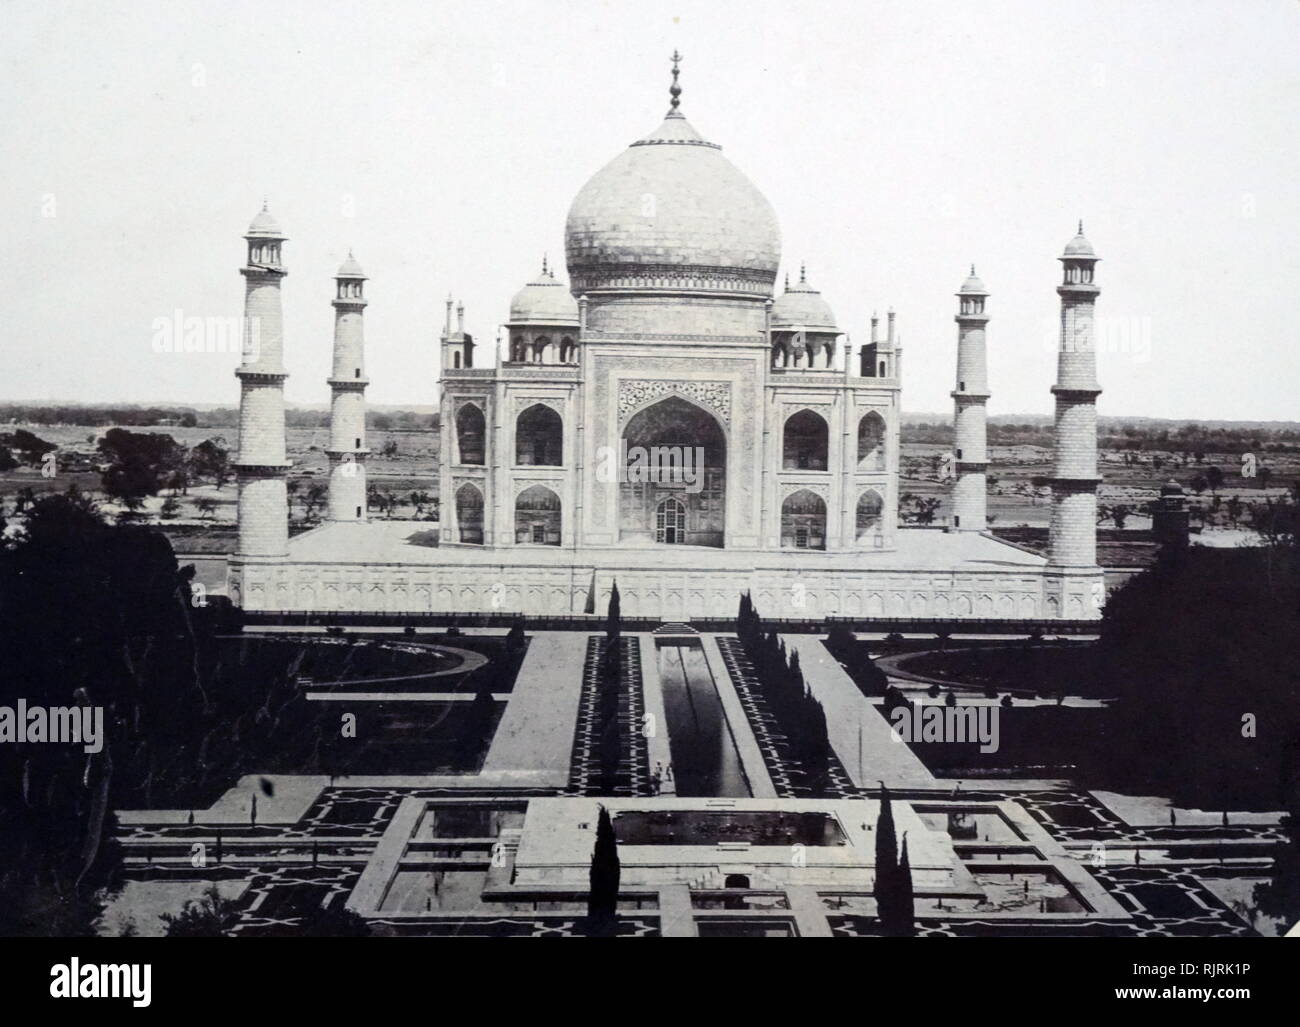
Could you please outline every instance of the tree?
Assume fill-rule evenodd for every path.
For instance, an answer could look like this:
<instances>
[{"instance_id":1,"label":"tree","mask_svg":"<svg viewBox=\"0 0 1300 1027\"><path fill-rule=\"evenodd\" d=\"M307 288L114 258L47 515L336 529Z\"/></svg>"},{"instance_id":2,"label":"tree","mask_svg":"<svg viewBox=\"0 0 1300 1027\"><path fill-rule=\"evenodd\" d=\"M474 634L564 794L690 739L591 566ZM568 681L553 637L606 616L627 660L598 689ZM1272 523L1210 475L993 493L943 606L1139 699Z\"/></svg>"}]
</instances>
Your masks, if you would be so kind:
<instances>
[{"instance_id":1,"label":"tree","mask_svg":"<svg viewBox=\"0 0 1300 1027\"><path fill-rule=\"evenodd\" d=\"M1239 496L1235 494L1229 497L1225 505L1226 512L1231 526L1235 529L1243 511L1243 503Z\"/></svg>"},{"instance_id":2,"label":"tree","mask_svg":"<svg viewBox=\"0 0 1300 1027\"><path fill-rule=\"evenodd\" d=\"M1263 545L1226 548L1196 546L1162 554L1154 565L1111 594L1103 614L1096 674L1117 697L1109 712L1105 739L1087 759L1091 787L1167 795L1178 805L1236 809L1285 809L1288 797L1279 790L1300 771L1300 666L1295 647L1300 635L1300 552L1296 551L1296 508L1276 505L1253 514Z\"/></svg>"},{"instance_id":3,"label":"tree","mask_svg":"<svg viewBox=\"0 0 1300 1027\"><path fill-rule=\"evenodd\" d=\"M606 624L606 638L610 645L616 646L619 642L621 626L621 603L616 578L612 585L608 606Z\"/></svg>"},{"instance_id":4,"label":"tree","mask_svg":"<svg viewBox=\"0 0 1300 1027\"><path fill-rule=\"evenodd\" d=\"M316 518L317 511L326 503L328 496L328 491L325 486L319 483L312 483L304 492L302 499L305 520L312 520Z\"/></svg>"},{"instance_id":5,"label":"tree","mask_svg":"<svg viewBox=\"0 0 1300 1027\"><path fill-rule=\"evenodd\" d=\"M873 884L873 893L877 906L877 918L887 934L894 921L895 897L894 879L897 871L896 835L889 789L880 781L880 805L875 834L875 878Z\"/></svg>"},{"instance_id":6,"label":"tree","mask_svg":"<svg viewBox=\"0 0 1300 1027\"><path fill-rule=\"evenodd\" d=\"M905 831L902 841L902 846L896 881L897 890L895 911L896 917L894 925L897 936L909 937L915 935L915 906L913 884L907 845L907 835Z\"/></svg>"},{"instance_id":7,"label":"tree","mask_svg":"<svg viewBox=\"0 0 1300 1027\"><path fill-rule=\"evenodd\" d=\"M196 509L203 518L210 519L214 513L217 507L216 501L209 497L204 496L197 499L194 504Z\"/></svg>"},{"instance_id":8,"label":"tree","mask_svg":"<svg viewBox=\"0 0 1300 1027\"><path fill-rule=\"evenodd\" d=\"M156 495L171 473L180 469L185 459L185 450L169 435L149 432L135 433L119 428L111 428L99 441L98 446L101 456L108 461L108 466L101 474L103 490L106 494L128 506L131 499L143 500L146 496Z\"/></svg>"},{"instance_id":9,"label":"tree","mask_svg":"<svg viewBox=\"0 0 1300 1027\"><path fill-rule=\"evenodd\" d=\"M238 903L223 898L216 884L211 884L200 898L187 901L179 914L161 914L167 937L224 937L239 919Z\"/></svg>"},{"instance_id":10,"label":"tree","mask_svg":"<svg viewBox=\"0 0 1300 1027\"><path fill-rule=\"evenodd\" d=\"M617 906L621 871L616 838L608 810L602 805L599 811L596 836L590 867L590 887L588 901L587 926L589 935L597 937L613 937L617 930Z\"/></svg>"},{"instance_id":11,"label":"tree","mask_svg":"<svg viewBox=\"0 0 1300 1027\"><path fill-rule=\"evenodd\" d=\"M218 436L200 442L191 449L189 456L189 472L195 478L211 478L219 490L230 475L230 454L223 437Z\"/></svg>"},{"instance_id":12,"label":"tree","mask_svg":"<svg viewBox=\"0 0 1300 1027\"><path fill-rule=\"evenodd\" d=\"M11 450L22 463L33 466L40 463L45 454L58 449L58 445L45 441L26 429L18 429L12 433L0 433L0 444Z\"/></svg>"},{"instance_id":13,"label":"tree","mask_svg":"<svg viewBox=\"0 0 1300 1027\"><path fill-rule=\"evenodd\" d=\"M1117 529L1123 529L1132 511L1127 505L1119 504L1112 509L1111 513L1111 517Z\"/></svg>"},{"instance_id":14,"label":"tree","mask_svg":"<svg viewBox=\"0 0 1300 1027\"><path fill-rule=\"evenodd\" d=\"M1224 481L1224 472L1218 467L1212 465L1206 469L1205 474L1208 486L1212 492L1217 492L1222 488Z\"/></svg>"},{"instance_id":15,"label":"tree","mask_svg":"<svg viewBox=\"0 0 1300 1027\"><path fill-rule=\"evenodd\" d=\"M180 511L180 505L175 497L167 497L164 501L160 509L160 517L164 519L174 519Z\"/></svg>"},{"instance_id":16,"label":"tree","mask_svg":"<svg viewBox=\"0 0 1300 1027\"><path fill-rule=\"evenodd\" d=\"M480 686L469 706L463 727L458 740L458 755L462 765L477 768L490 743L496 718L496 704L492 693L490 680L485 680Z\"/></svg>"},{"instance_id":17,"label":"tree","mask_svg":"<svg viewBox=\"0 0 1300 1027\"><path fill-rule=\"evenodd\" d=\"M1207 479L1204 475L1199 474L1192 478L1189 484L1192 490L1199 496L1209 487L1209 483Z\"/></svg>"},{"instance_id":18,"label":"tree","mask_svg":"<svg viewBox=\"0 0 1300 1027\"><path fill-rule=\"evenodd\" d=\"M299 935L309 937L350 938L369 937L372 933L369 923L365 918L347 908L343 902L336 900L332 905L319 907L303 917L299 926Z\"/></svg>"},{"instance_id":19,"label":"tree","mask_svg":"<svg viewBox=\"0 0 1300 1027\"><path fill-rule=\"evenodd\" d=\"M431 496L427 491L417 490L409 493L409 503L414 508L415 519L423 519L425 512L431 501Z\"/></svg>"}]
</instances>

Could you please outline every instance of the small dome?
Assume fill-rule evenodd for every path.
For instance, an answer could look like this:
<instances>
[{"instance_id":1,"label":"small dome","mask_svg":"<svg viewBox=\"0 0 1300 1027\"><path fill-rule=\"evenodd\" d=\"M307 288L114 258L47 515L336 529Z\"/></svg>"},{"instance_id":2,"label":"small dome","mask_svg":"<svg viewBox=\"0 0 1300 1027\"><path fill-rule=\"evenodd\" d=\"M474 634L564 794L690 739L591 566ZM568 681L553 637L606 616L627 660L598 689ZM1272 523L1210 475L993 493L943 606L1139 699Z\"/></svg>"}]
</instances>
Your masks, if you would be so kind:
<instances>
[{"instance_id":1,"label":"small dome","mask_svg":"<svg viewBox=\"0 0 1300 1027\"><path fill-rule=\"evenodd\" d=\"M795 286L787 286L786 291L774 301L772 309L772 324L774 329L793 330L805 330L838 333L833 312L821 294L807 283L805 273L801 267L800 280Z\"/></svg>"},{"instance_id":2,"label":"small dome","mask_svg":"<svg viewBox=\"0 0 1300 1027\"><path fill-rule=\"evenodd\" d=\"M1076 236L1067 244L1064 253L1064 257L1096 257L1095 252L1083 233L1082 221L1080 222Z\"/></svg>"},{"instance_id":3,"label":"small dome","mask_svg":"<svg viewBox=\"0 0 1300 1027\"><path fill-rule=\"evenodd\" d=\"M335 275L336 278L345 278L364 279L368 276L364 274L363 270L350 251L347 258L341 265Z\"/></svg>"},{"instance_id":4,"label":"small dome","mask_svg":"<svg viewBox=\"0 0 1300 1027\"><path fill-rule=\"evenodd\" d=\"M972 264L970 274L963 283L959 291L959 295L978 295L987 296L988 293L983 283L976 275L974 266Z\"/></svg>"},{"instance_id":5,"label":"small dome","mask_svg":"<svg viewBox=\"0 0 1300 1027\"><path fill-rule=\"evenodd\" d=\"M1160 492L1161 496L1181 496L1185 494L1183 488L1176 481L1171 479L1161 488Z\"/></svg>"},{"instance_id":6,"label":"small dome","mask_svg":"<svg viewBox=\"0 0 1300 1027\"><path fill-rule=\"evenodd\" d=\"M509 324L537 324L578 327L579 321L578 305L566 287L554 277L544 262L541 274L523 287L513 298L510 305Z\"/></svg>"},{"instance_id":7,"label":"small dome","mask_svg":"<svg viewBox=\"0 0 1300 1027\"><path fill-rule=\"evenodd\" d=\"M277 238L281 239L285 238L278 224L268 211L265 202L262 210L258 213L251 223L246 233L249 237Z\"/></svg>"}]
</instances>

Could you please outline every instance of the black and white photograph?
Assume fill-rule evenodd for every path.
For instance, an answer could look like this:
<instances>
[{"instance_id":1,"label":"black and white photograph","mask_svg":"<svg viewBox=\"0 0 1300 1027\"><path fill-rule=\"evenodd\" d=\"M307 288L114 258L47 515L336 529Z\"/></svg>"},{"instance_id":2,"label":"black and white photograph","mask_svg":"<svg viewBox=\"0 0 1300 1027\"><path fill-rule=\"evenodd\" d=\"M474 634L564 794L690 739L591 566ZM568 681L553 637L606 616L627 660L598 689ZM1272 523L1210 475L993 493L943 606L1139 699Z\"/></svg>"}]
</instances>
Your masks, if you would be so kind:
<instances>
[{"instance_id":1,"label":"black and white photograph","mask_svg":"<svg viewBox=\"0 0 1300 1027\"><path fill-rule=\"evenodd\" d=\"M4 6L0 379L0 946L28 962L0 973L6 992L77 1009L244 1010L259 979L310 973L426 977L430 959L484 961L472 938L589 939L582 959L628 959L627 939L838 939L836 958L931 993L930 1012L1031 1000L1038 967L1071 967L1073 995L1109 1010L1161 1001L1226 1010L1267 997L1277 938L1300 935L1300 58L1297 0L630 2L607 0L12 0ZM750 947L715 981L752 998L773 955ZM775 954L790 986L832 965L797 944ZM548 987L585 1002L573 946L563 945ZM442 961L430 1001L472 986ZM655 953L639 945L636 978L656 979ZM263 1013L311 1010L286 990Z\"/></svg>"}]
</instances>

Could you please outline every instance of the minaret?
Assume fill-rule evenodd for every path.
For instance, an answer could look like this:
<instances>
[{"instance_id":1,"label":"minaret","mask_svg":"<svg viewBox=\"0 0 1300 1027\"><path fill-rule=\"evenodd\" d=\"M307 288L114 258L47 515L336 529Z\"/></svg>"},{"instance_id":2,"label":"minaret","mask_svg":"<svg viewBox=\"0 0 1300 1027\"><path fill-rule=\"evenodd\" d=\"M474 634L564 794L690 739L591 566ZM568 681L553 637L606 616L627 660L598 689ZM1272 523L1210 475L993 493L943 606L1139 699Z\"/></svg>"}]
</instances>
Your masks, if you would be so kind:
<instances>
[{"instance_id":1,"label":"minaret","mask_svg":"<svg viewBox=\"0 0 1300 1027\"><path fill-rule=\"evenodd\" d=\"M954 318L958 326L957 379L954 391L955 481L952 492L953 514L952 528L963 531L982 531L986 529L987 454L986 445L986 402L989 397L986 358L986 325L989 318L985 310L986 291L972 264L970 274L958 292L959 309Z\"/></svg>"},{"instance_id":2,"label":"minaret","mask_svg":"<svg viewBox=\"0 0 1300 1027\"><path fill-rule=\"evenodd\" d=\"M1102 391L1096 379L1096 360L1093 330L1094 306L1100 290L1094 281L1094 267L1099 259L1086 239L1080 221L1078 234L1067 246L1062 257L1064 281L1056 290L1061 298L1061 325L1057 383L1051 390L1055 397L1055 456L1052 483L1052 510L1049 537L1048 565L1052 568L1088 570L1096 568L1096 492L1101 479L1097 472L1095 399Z\"/></svg>"},{"instance_id":3,"label":"minaret","mask_svg":"<svg viewBox=\"0 0 1300 1027\"><path fill-rule=\"evenodd\" d=\"M281 281L287 273L281 263L281 246L286 238L264 205L245 235L248 245L246 266L240 269L246 283L245 315L242 365L235 371L241 383L239 451L235 465L238 485L238 556L280 558L287 556L288 528L288 506L285 479L290 464L286 459L283 384L288 375L283 368L283 335Z\"/></svg>"},{"instance_id":4,"label":"minaret","mask_svg":"<svg viewBox=\"0 0 1300 1027\"><path fill-rule=\"evenodd\" d=\"M366 519L366 477L364 461L369 451L366 445L364 392L368 382L364 368L363 312L367 302L364 296L365 274L350 252L336 274L335 323L332 376L328 380L331 390L331 423L330 444L327 452L330 462L328 517L330 521L362 521Z\"/></svg>"}]
</instances>

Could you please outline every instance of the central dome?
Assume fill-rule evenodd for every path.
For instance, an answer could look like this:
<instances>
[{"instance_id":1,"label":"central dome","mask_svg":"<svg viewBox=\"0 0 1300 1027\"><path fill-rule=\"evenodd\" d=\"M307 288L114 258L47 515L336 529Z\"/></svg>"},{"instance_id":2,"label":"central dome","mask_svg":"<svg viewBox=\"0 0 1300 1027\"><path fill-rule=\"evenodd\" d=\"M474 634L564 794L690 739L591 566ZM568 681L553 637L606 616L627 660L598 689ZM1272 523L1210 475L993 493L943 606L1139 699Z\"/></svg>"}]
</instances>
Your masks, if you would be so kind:
<instances>
[{"instance_id":1,"label":"central dome","mask_svg":"<svg viewBox=\"0 0 1300 1027\"><path fill-rule=\"evenodd\" d=\"M597 290L629 291L702 291L770 297L780 257L780 235L774 211L764 196L721 152L721 147L706 141L675 108L656 131L635 143L594 175L574 198L566 222L566 258L574 296Z\"/></svg>"}]
</instances>

